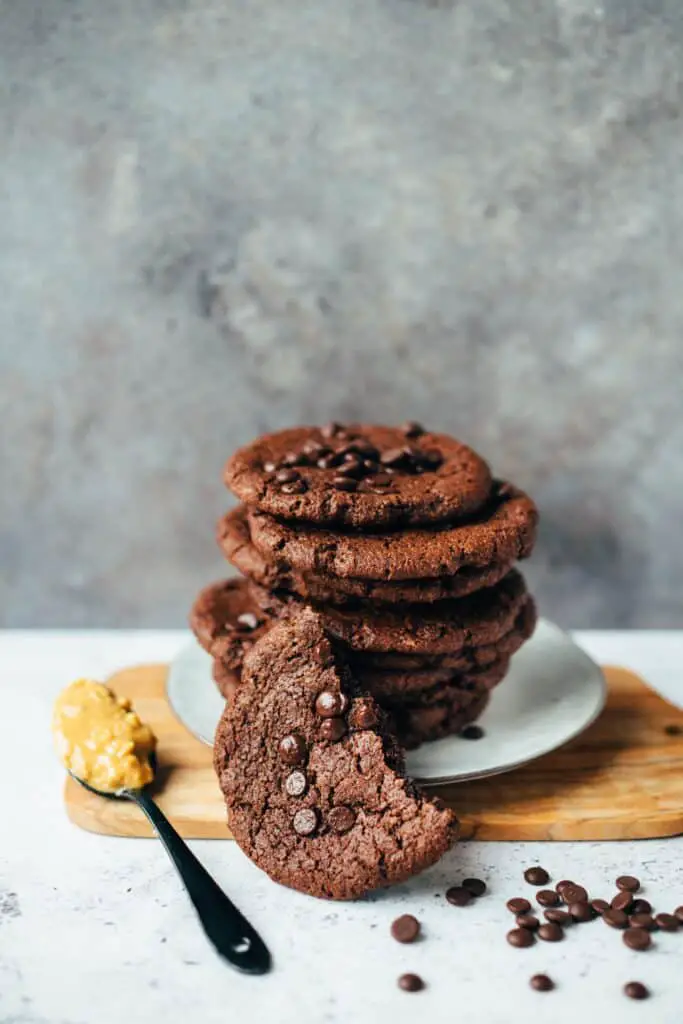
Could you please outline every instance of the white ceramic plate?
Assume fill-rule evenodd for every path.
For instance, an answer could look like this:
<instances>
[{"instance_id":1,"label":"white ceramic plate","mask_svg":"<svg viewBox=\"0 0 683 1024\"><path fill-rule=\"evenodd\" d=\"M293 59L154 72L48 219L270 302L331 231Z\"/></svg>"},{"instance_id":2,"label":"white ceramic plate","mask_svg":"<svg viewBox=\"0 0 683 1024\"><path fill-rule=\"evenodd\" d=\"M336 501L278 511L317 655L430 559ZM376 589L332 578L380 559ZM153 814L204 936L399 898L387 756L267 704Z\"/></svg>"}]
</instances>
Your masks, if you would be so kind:
<instances>
[{"instance_id":1,"label":"white ceramic plate","mask_svg":"<svg viewBox=\"0 0 683 1024\"><path fill-rule=\"evenodd\" d=\"M488 776L508 771L553 750L579 734L596 719L605 704L606 688L601 670L559 627L541 618L533 637L512 659L508 675L494 692L488 708L478 721L486 735L476 742L455 736L423 745L407 757L408 775L436 785ZM171 664L167 684L167 694L170 705L181 722L205 743L211 744L224 704L211 675L211 657L193 641L182 649Z\"/></svg>"}]
</instances>

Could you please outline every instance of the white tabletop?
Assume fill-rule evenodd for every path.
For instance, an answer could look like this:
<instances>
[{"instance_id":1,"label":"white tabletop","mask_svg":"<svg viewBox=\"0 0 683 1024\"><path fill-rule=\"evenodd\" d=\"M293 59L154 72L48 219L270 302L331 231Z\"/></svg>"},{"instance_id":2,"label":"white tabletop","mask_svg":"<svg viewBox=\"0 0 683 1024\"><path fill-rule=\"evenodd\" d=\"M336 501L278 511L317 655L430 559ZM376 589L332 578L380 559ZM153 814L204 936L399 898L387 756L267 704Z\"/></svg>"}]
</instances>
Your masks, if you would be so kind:
<instances>
[{"instance_id":1,"label":"white tabletop","mask_svg":"<svg viewBox=\"0 0 683 1024\"><path fill-rule=\"evenodd\" d=\"M123 665L168 659L187 638L182 632L0 633L0 761L4 815L0 828L0 1022L129 1024L138 1021L306 1024L329 1022L413 1022L416 1012L429 1022L508 1022L533 1012L535 1022L601 1021L618 1012L621 1020L681 1021L683 935L657 935L653 950L639 954L626 950L618 934L599 922L570 929L564 942L514 951L504 939L511 920L503 901L531 891L521 878L524 867L541 862L556 880L568 876L587 885L594 895L611 894L617 873L639 875L655 907L670 910L683 903L683 839L613 843L468 843L457 846L441 863L410 883L350 905L318 901L277 886L251 864L233 842L197 841L190 845L267 940L275 957L275 971L263 978L241 977L215 957L161 848L155 841L106 838L87 834L68 824L61 807L62 772L53 758L48 725L53 697L62 686L78 675L104 676ZM576 638L597 660L631 666L664 691L680 686L683 633L581 632ZM445 889L468 875L486 878L491 894L466 909L451 908L442 897ZM423 924L424 940L412 946L400 946L387 934L391 921L402 912L412 912ZM404 970L419 973L428 984L424 992L410 995L397 990L396 979ZM649 1003L630 1002L620 992L628 980L643 980L654 992ZM530 991L528 977L546 971L557 981L557 991L545 995Z\"/></svg>"}]
</instances>

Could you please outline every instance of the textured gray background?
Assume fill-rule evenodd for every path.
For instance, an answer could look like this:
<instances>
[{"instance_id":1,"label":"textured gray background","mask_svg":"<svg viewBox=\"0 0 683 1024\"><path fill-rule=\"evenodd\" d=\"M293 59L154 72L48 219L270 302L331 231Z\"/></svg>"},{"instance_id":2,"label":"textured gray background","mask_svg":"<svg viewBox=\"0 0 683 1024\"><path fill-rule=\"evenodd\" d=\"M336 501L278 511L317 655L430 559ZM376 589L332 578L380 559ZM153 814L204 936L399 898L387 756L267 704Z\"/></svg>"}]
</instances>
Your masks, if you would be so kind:
<instances>
[{"instance_id":1,"label":"textured gray background","mask_svg":"<svg viewBox=\"0 0 683 1024\"><path fill-rule=\"evenodd\" d=\"M0 0L0 405L2 438L0 508L0 620L7 625L181 624L195 588L223 571L213 543L213 522L226 503L219 470L230 449L261 430L294 422L359 416L388 422L412 416L460 434L538 498L544 517L539 550L528 570L545 612L567 625L682 625L683 367L683 4L676 0L279 0L109 0Z\"/></svg>"}]
</instances>

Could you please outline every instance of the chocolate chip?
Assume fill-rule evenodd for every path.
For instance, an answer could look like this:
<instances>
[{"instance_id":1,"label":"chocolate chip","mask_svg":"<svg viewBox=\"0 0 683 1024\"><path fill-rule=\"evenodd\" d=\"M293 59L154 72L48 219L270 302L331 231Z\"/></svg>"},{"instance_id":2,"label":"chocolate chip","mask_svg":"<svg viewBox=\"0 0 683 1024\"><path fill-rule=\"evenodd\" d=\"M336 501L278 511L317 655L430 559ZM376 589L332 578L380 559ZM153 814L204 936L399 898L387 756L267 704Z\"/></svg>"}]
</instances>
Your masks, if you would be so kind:
<instances>
[{"instance_id":1,"label":"chocolate chip","mask_svg":"<svg viewBox=\"0 0 683 1024\"><path fill-rule=\"evenodd\" d=\"M538 918L531 914L521 914L516 917L516 924L521 928L527 928L532 931L538 930L540 923Z\"/></svg>"},{"instance_id":2,"label":"chocolate chip","mask_svg":"<svg viewBox=\"0 0 683 1024\"><path fill-rule=\"evenodd\" d=\"M245 629L252 630L256 628L259 624L259 620L255 614L251 612L246 612L239 615L236 620L237 624Z\"/></svg>"},{"instance_id":3,"label":"chocolate chip","mask_svg":"<svg viewBox=\"0 0 683 1024\"><path fill-rule=\"evenodd\" d=\"M315 703L315 710L322 718L332 718L344 714L348 706L348 699L345 694L331 691L323 691L317 695Z\"/></svg>"},{"instance_id":4,"label":"chocolate chip","mask_svg":"<svg viewBox=\"0 0 683 1024\"><path fill-rule=\"evenodd\" d=\"M307 746L301 734L293 733L282 738L279 744L279 755L281 760L286 764L294 766L305 763L307 756Z\"/></svg>"},{"instance_id":5,"label":"chocolate chip","mask_svg":"<svg viewBox=\"0 0 683 1024\"><path fill-rule=\"evenodd\" d=\"M640 928L628 928L623 934L622 938L627 947L635 951L644 951L651 947L652 941L650 934L646 929Z\"/></svg>"},{"instance_id":6,"label":"chocolate chip","mask_svg":"<svg viewBox=\"0 0 683 1024\"><path fill-rule=\"evenodd\" d=\"M407 992L416 992L422 990L425 986L425 984L421 977L412 973L407 973L400 976L398 980L399 988Z\"/></svg>"},{"instance_id":7,"label":"chocolate chip","mask_svg":"<svg viewBox=\"0 0 683 1024\"><path fill-rule=\"evenodd\" d=\"M340 717L324 718L319 728L319 732L322 739L331 742L337 742L346 734L347 728L345 720Z\"/></svg>"},{"instance_id":8,"label":"chocolate chip","mask_svg":"<svg viewBox=\"0 0 683 1024\"><path fill-rule=\"evenodd\" d=\"M629 923L630 927L638 928L642 928L648 931L652 931L656 930L657 926L655 919L652 915L645 913L640 913L636 914L631 914L629 918Z\"/></svg>"},{"instance_id":9,"label":"chocolate chip","mask_svg":"<svg viewBox=\"0 0 683 1024\"><path fill-rule=\"evenodd\" d=\"M595 899L591 901L591 905L596 914L603 915L606 911L610 909L608 902L602 899Z\"/></svg>"},{"instance_id":10,"label":"chocolate chip","mask_svg":"<svg viewBox=\"0 0 683 1024\"><path fill-rule=\"evenodd\" d=\"M280 483L289 483L297 480L300 478L300 474L294 469L279 469L275 475L276 481Z\"/></svg>"},{"instance_id":11,"label":"chocolate chip","mask_svg":"<svg viewBox=\"0 0 683 1024\"><path fill-rule=\"evenodd\" d=\"M576 903L570 904L568 908L570 914L573 920L581 923L590 921L594 919L595 913L589 902L582 901Z\"/></svg>"},{"instance_id":12,"label":"chocolate chip","mask_svg":"<svg viewBox=\"0 0 683 1024\"><path fill-rule=\"evenodd\" d=\"M512 898L507 901L506 906L509 911L517 915L528 913L531 909L531 904L527 899L519 897L517 898Z\"/></svg>"},{"instance_id":13,"label":"chocolate chip","mask_svg":"<svg viewBox=\"0 0 683 1024\"><path fill-rule=\"evenodd\" d=\"M677 931L680 925L679 919L675 916L667 913L658 913L654 919L657 926L664 931Z\"/></svg>"},{"instance_id":14,"label":"chocolate chip","mask_svg":"<svg viewBox=\"0 0 683 1024\"><path fill-rule=\"evenodd\" d=\"M288 795L294 797L302 796L306 792L308 783L305 775L302 771L296 770L288 775L285 781L285 789Z\"/></svg>"},{"instance_id":15,"label":"chocolate chip","mask_svg":"<svg viewBox=\"0 0 683 1024\"><path fill-rule=\"evenodd\" d=\"M557 892L561 895L564 889L568 886L574 886L577 884L572 881L568 880L561 880L556 884L555 888Z\"/></svg>"},{"instance_id":16,"label":"chocolate chip","mask_svg":"<svg viewBox=\"0 0 683 1024\"><path fill-rule=\"evenodd\" d=\"M394 920L391 926L391 935L397 941L404 944L414 942L418 937L420 933L420 923L413 915L405 914Z\"/></svg>"},{"instance_id":17,"label":"chocolate chip","mask_svg":"<svg viewBox=\"0 0 683 1024\"><path fill-rule=\"evenodd\" d=\"M573 919L569 912L561 909L549 909L544 911L544 916L547 921L553 923L563 926L566 926L572 923Z\"/></svg>"},{"instance_id":18,"label":"chocolate chip","mask_svg":"<svg viewBox=\"0 0 683 1024\"><path fill-rule=\"evenodd\" d=\"M419 422L413 421L405 421L400 428L407 438L413 438L422 435L425 431L423 426Z\"/></svg>"},{"instance_id":19,"label":"chocolate chip","mask_svg":"<svg viewBox=\"0 0 683 1024\"><path fill-rule=\"evenodd\" d=\"M575 884L571 884L564 887L560 894L563 901L567 904L569 904L588 901L588 896L587 891L582 886Z\"/></svg>"},{"instance_id":20,"label":"chocolate chip","mask_svg":"<svg viewBox=\"0 0 683 1024\"><path fill-rule=\"evenodd\" d=\"M318 814L315 808L307 807L309 808L301 808L294 816L292 821L293 827L296 833L303 836L308 836L313 834L316 830L318 826Z\"/></svg>"},{"instance_id":21,"label":"chocolate chip","mask_svg":"<svg viewBox=\"0 0 683 1024\"><path fill-rule=\"evenodd\" d=\"M673 737L677 737L683 735L683 726L676 724L672 724L665 726L664 730L666 735Z\"/></svg>"},{"instance_id":22,"label":"chocolate chip","mask_svg":"<svg viewBox=\"0 0 683 1024\"><path fill-rule=\"evenodd\" d=\"M405 462L406 458L405 450L401 448L391 448L384 452L380 456L380 461L383 466L395 467Z\"/></svg>"},{"instance_id":23,"label":"chocolate chip","mask_svg":"<svg viewBox=\"0 0 683 1024\"><path fill-rule=\"evenodd\" d=\"M386 488L392 484L392 476L386 473L377 473L372 476L372 479L368 482L375 486L382 488Z\"/></svg>"},{"instance_id":24,"label":"chocolate chip","mask_svg":"<svg viewBox=\"0 0 683 1024\"><path fill-rule=\"evenodd\" d=\"M337 422L331 421L320 428L320 432L323 437L327 439L332 438L344 432L344 427Z\"/></svg>"},{"instance_id":25,"label":"chocolate chip","mask_svg":"<svg viewBox=\"0 0 683 1024\"><path fill-rule=\"evenodd\" d=\"M561 901L559 895L556 891L549 889L544 889L537 892L536 897L538 903L544 907L558 907Z\"/></svg>"},{"instance_id":26,"label":"chocolate chip","mask_svg":"<svg viewBox=\"0 0 683 1024\"><path fill-rule=\"evenodd\" d=\"M627 914L623 910L611 908L603 912L602 919L605 923L612 927L619 929L623 929L627 927L629 922Z\"/></svg>"},{"instance_id":27,"label":"chocolate chip","mask_svg":"<svg viewBox=\"0 0 683 1024\"><path fill-rule=\"evenodd\" d=\"M554 983L546 974L538 974L531 977L529 983L533 990L541 992L551 991L554 987Z\"/></svg>"},{"instance_id":28,"label":"chocolate chip","mask_svg":"<svg viewBox=\"0 0 683 1024\"><path fill-rule=\"evenodd\" d=\"M357 460L356 456L351 456L349 461L345 461L342 465L338 467L336 479L339 477L346 478L361 478L364 474L364 469L361 462Z\"/></svg>"},{"instance_id":29,"label":"chocolate chip","mask_svg":"<svg viewBox=\"0 0 683 1024\"><path fill-rule=\"evenodd\" d=\"M483 729L477 725L468 725L459 733L460 737L469 740L478 740L484 737L485 734Z\"/></svg>"},{"instance_id":30,"label":"chocolate chip","mask_svg":"<svg viewBox=\"0 0 683 1024\"><path fill-rule=\"evenodd\" d=\"M553 942L561 941L564 937L564 931L557 923L547 923L540 926L538 933L539 938L544 941Z\"/></svg>"},{"instance_id":31,"label":"chocolate chip","mask_svg":"<svg viewBox=\"0 0 683 1024\"><path fill-rule=\"evenodd\" d=\"M550 877L547 871L543 868L539 866L535 866L525 870L524 875L524 879L530 884L536 886L546 885L550 881Z\"/></svg>"},{"instance_id":32,"label":"chocolate chip","mask_svg":"<svg viewBox=\"0 0 683 1024\"><path fill-rule=\"evenodd\" d=\"M640 889L640 880L633 876L624 875L618 877L616 880L616 885L619 890L634 893Z\"/></svg>"},{"instance_id":33,"label":"chocolate chip","mask_svg":"<svg viewBox=\"0 0 683 1024\"><path fill-rule=\"evenodd\" d=\"M629 998L635 1000L643 1000L649 997L650 993L646 986L640 982L635 981L625 984L623 990L625 995Z\"/></svg>"},{"instance_id":34,"label":"chocolate chip","mask_svg":"<svg viewBox=\"0 0 683 1024\"><path fill-rule=\"evenodd\" d=\"M648 914L652 912L652 907L649 901L641 898L637 898L632 901L629 912L632 914L636 914L643 913Z\"/></svg>"},{"instance_id":35,"label":"chocolate chip","mask_svg":"<svg viewBox=\"0 0 683 1024\"><path fill-rule=\"evenodd\" d=\"M452 886L446 892L446 898L449 903L455 906L463 907L467 905L472 901L473 897L471 892L462 886Z\"/></svg>"},{"instance_id":36,"label":"chocolate chip","mask_svg":"<svg viewBox=\"0 0 683 1024\"><path fill-rule=\"evenodd\" d=\"M443 457L441 452L436 449L430 449L420 452L422 461L432 469L438 468L443 462Z\"/></svg>"},{"instance_id":37,"label":"chocolate chip","mask_svg":"<svg viewBox=\"0 0 683 1024\"><path fill-rule=\"evenodd\" d=\"M271 460L266 460L263 464L263 470L267 473L272 473L277 469L278 465L275 461Z\"/></svg>"},{"instance_id":38,"label":"chocolate chip","mask_svg":"<svg viewBox=\"0 0 683 1024\"><path fill-rule=\"evenodd\" d=\"M629 913L631 909L633 901L631 893L627 892L621 892L613 898L610 905L613 909L622 910L627 913Z\"/></svg>"},{"instance_id":39,"label":"chocolate chip","mask_svg":"<svg viewBox=\"0 0 683 1024\"><path fill-rule=\"evenodd\" d=\"M477 878L467 878L463 880L462 886L470 892L473 897L478 898L484 895L487 889L486 883L482 880Z\"/></svg>"},{"instance_id":40,"label":"chocolate chip","mask_svg":"<svg viewBox=\"0 0 683 1024\"><path fill-rule=\"evenodd\" d=\"M349 716L349 722L352 728L360 730L371 729L377 725L378 721L377 713L370 701L356 700Z\"/></svg>"},{"instance_id":41,"label":"chocolate chip","mask_svg":"<svg viewBox=\"0 0 683 1024\"><path fill-rule=\"evenodd\" d=\"M281 485L280 490L282 493L289 494L296 494L305 493L308 489L308 485L303 479L299 478L299 479Z\"/></svg>"},{"instance_id":42,"label":"chocolate chip","mask_svg":"<svg viewBox=\"0 0 683 1024\"><path fill-rule=\"evenodd\" d=\"M506 937L509 944L517 948L522 948L531 946L534 942L534 935L532 931L526 928L515 928L507 933Z\"/></svg>"},{"instance_id":43,"label":"chocolate chip","mask_svg":"<svg viewBox=\"0 0 683 1024\"><path fill-rule=\"evenodd\" d=\"M340 476L335 476L332 480L332 485L335 490L352 493L358 489L358 483L356 480Z\"/></svg>"},{"instance_id":44,"label":"chocolate chip","mask_svg":"<svg viewBox=\"0 0 683 1024\"><path fill-rule=\"evenodd\" d=\"M341 457L336 453L330 453L319 458L316 463L317 467L324 470L330 469L338 466L341 461Z\"/></svg>"},{"instance_id":45,"label":"chocolate chip","mask_svg":"<svg viewBox=\"0 0 683 1024\"><path fill-rule=\"evenodd\" d=\"M280 458L280 467L294 467L299 463L300 453L291 451L286 453Z\"/></svg>"},{"instance_id":46,"label":"chocolate chip","mask_svg":"<svg viewBox=\"0 0 683 1024\"><path fill-rule=\"evenodd\" d=\"M308 455L319 458L330 453L330 449L329 446L313 438L309 438L302 446L302 451Z\"/></svg>"},{"instance_id":47,"label":"chocolate chip","mask_svg":"<svg viewBox=\"0 0 683 1024\"><path fill-rule=\"evenodd\" d=\"M339 834L347 833L355 824L356 816L354 812L350 807L343 805L339 805L332 808L327 817L328 824L333 831Z\"/></svg>"}]
</instances>

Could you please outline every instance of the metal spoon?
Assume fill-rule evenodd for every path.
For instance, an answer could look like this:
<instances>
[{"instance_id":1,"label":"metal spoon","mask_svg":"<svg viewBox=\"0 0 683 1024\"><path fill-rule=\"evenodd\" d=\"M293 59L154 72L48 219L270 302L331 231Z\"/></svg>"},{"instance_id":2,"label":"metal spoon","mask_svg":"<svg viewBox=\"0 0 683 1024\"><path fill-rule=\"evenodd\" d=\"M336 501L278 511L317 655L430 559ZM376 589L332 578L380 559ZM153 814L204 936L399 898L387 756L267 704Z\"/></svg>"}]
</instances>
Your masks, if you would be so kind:
<instances>
[{"instance_id":1,"label":"metal spoon","mask_svg":"<svg viewBox=\"0 0 683 1024\"><path fill-rule=\"evenodd\" d=\"M155 803L144 789L125 789L114 792L101 792L70 772L73 779L93 793L109 799L128 799L137 804L149 821L179 873L197 913L205 933L219 954L240 971L252 974L265 974L271 969L271 955L263 940L204 868Z\"/></svg>"}]
</instances>

